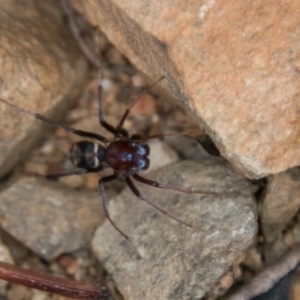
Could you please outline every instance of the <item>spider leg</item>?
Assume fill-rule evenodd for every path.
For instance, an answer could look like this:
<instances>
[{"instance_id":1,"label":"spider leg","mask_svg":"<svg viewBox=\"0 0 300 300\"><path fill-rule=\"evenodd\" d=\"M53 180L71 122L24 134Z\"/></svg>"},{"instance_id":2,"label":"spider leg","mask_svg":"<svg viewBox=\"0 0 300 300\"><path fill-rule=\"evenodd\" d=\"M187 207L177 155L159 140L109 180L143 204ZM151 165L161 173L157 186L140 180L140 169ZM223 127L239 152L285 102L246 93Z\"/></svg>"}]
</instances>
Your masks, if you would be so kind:
<instances>
[{"instance_id":1,"label":"spider leg","mask_svg":"<svg viewBox=\"0 0 300 300\"><path fill-rule=\"evenodd\" d=\"M184 189L172 186L166 184L162 184L155 181L150 180L141 176L137 174L134 174L133 177L138 181L151 186L153 187L165 189L173 190L185 193L194 194L205 194L210 195L219 196L220 194L216 192L213 192L201 190L193 191L195 190Z\"/></svg>"},{"instance_id":2,"label":"spider leg","mask_svg":"<svg viewBox=\"0 0 300 300\"><path fill-rule=\"evenodd\" d=\"M146 135L142 135L136 134L132 135L131 139L136 140L146 141L150 139L161 139L166 137L181 136L188 135L186 136L190 136L193 134L190 132L183 132L181 133L168 133L160 134Z\"/></svg>"},{"instance_id":3,"label":"spider leg","mask_svg":"<svg viewBox=\"0 0 300 300\"><path fill-rule=\"evenodd\" d=\"M173 215L169 213L161 207L153 202L147 197L140 193L140 192L136 187L130 178L131 177L126 177L125 180L131 190L137 197L143 201L147 202L149 204L157 210L162 213L166 215L179 223L180 223L190 228L196 229L202 231L204 230L200 228L192 225L183 221L179 219Z\"/></svg>"},{"instance_id":4,"label":"spider leg","mask_svg":"<svg viewBox=\"0 0 300 300\"><path fill-rule=\"evenodd\" d=\"M85 42L81 35L75 20L73 11L69 4L64 0L60 0L60 4L68 18L69 27L72 32L75 39L79 45L83 53L87 58L98 70L98 90L99 112L99 120L101 125L107 130L116 136L119 135L126 137L128 137L127 131L121 128L117 129L106 121L104 119L103 107L102 102L103 102L102 98L103 90L101 83L102 77L102 65L100 60L91 50Z\"/></svg>"},{"instance_id":5,"label":"spider leg","mask_svg":"<svg viewBox=\"0 0 300 300\"><path fill-rule=\"evenodd\" d=\"M98 109L99 115L99 121L102 126L107 130L116 136L120 135L124 137L128 137L128 134L126 130L121 128L118 129L104 120L103 103L103 88L101 83L102 79L102 65L99 61L98 81L98 99L99 111Z\"/></svg>"},{"instance_id":6,"label":"spider leg","mask_svg":"<svg viewBox=\"0 0 300 300\"><path fill-rule=\"evenodd\" d=\"M104 188L104 184L105 182L109 182L114 180L119 176L116 174L112 174L114 175L107 176L99 180L99 192L102 202L104 213L106 217L114 228L126 239L136 254L139 259L141 258L140 254L138 253L137 249L134 245L131 240L115 223L111 218L107 207L107 202Z\"/></svg>"},{"instance_id":7,"label":"spider leg","mask_svg":"<svg viewBox=\"0 0 300 300\"><path fill-rule=\"evenodd\" d=\"M98 70L98 91L99 113L99 121L102 126L107 130L116 136L120 135L124 137L128 137L127 131L121 128L116 128L104 120L103 106L102 103L103 102L102 98L103 90L101 82L102 80L102 66L101 62L85 42L81 35L77 25L74 17L74 13L71 7L63 0L59 0L60 4L68 18L69 27L72 32L74 37L81 49L83 53L87 58Z\"/></svg>"},{"instance_id":8,"label":"spider leg","mask_svg":"<svg viewBox=\"0 0 300 300\"><path fill-rule=\"evenodd\" d=\"M160 78L146 89L136 98L126 110L123 115L119 123L116 127L117 130L122 130L123 125L125 121L133 106L140 100L142 95L143 95L150 89L155 85L161 81L163 78L164 80L164 76L163 76Z\"/></svg>"},{"instance_id":9,"label":"spider leg","mask_svg":"<svg viewBox=\"0 0 300 300\"><path fill-rule=\"evenodd\" d=\"M73 170L60 173L54 174L47 174L45 177L48 179L52 179L54 180L60 177L65 177L74 175L78 175L85 174L89 171L85 169L76 169L78 170Z\"/></svg>"},{"instance_id":10,"label":"spider leg","mask_svg":"<svg viewBox=\"0 0 300 300\"><path fill-rule=\"evenodd\" d=\"M63 0L59 0L60 5L62 8L67 17L69 27L74 37L83 53L89 61L91 63L97 68L99 67L99 60L95 54L91 50L86 43L81 35L80 31L76 22L76 18L75 18L73 9L72 8L67 1Z\"/></svg>"},{"instance_id":11,"label":"spider leg","mask_svg":"<svg viewBox=\"0 0 300 300\"><path fill-rule=\"evenodd\" d=\"M98 134L90 132L75 129L63 124L57 122L39 114L31 112L31 111L21 108L1 98L0 97L0 102L2 102L16 110L19 111L43 121L59 128L61 128L67 131L80 136L93 138L99 140L104 143L108 143L108 140L104 137Z\"/></svg>"},{"instance_id":12,"label":"spider leg","mask_svg":"<svg viewBox=\"0 0 300 300\"><path fill-rule=\"evenodd\" d=\"M101 164L98 168L90 169L80 169L68 171L60 173L54 174L47 174L46 177L48 179L56 179L60 177L63 177L75 175L80 175L88 173L97 172L98 172L106 168L106 166L102 165Z\"/></svg>"}]
</instances>

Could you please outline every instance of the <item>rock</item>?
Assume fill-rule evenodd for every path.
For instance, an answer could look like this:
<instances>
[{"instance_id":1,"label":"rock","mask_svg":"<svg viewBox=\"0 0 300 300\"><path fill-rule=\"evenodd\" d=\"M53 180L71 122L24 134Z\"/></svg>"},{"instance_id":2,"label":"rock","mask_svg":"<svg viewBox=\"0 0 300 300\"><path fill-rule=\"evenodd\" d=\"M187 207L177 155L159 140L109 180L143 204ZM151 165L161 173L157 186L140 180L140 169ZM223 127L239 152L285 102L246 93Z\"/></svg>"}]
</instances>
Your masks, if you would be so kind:
<instances>
[{"instance_id":1,"label":"rock","mask_svg":"<svg viewBox=\"0 0 300 300\"><path fill-rule=\"evenodd\" d=\"M1 190L0 199L0 223L2 228L33 251L45 259L49 260L63 253L67 253L81 248L88 247L95 230L99 226L103 219L102 207L100 197L97 192L85 191L76 191L65 187L56 182L50 182L42 178L30 177L21 177L12 180L7 184L6 188Z\"/></svg>"},{"instance_id":2,"label":"rock","mask_svg":"<svg viewBox=\"0 0 300 300\"><path fill-rule=\"evenodd\" d=\"M262 269L262 259L261 255L256 247L252 247L247 250L245 261L244 259L243 264L243 265L247 267L249 269L256 272Z\"/></svg>"},{"instance_id":3,"label":"rock","mask_svg":"<svg viewBox=\"0 0 300 300\"><path fill-rule=\"evenodd\" d=\"M187 107L205 128L225 157L248 176L254 179L282 171L300 164L300 127L298 122L300 115L300 105L298 89L300 82L299 18L300 8L297 2L281 3L268 3L256 0L251 2L229 1L195 1L183 2L148 0L133 2L129 0L119 1L91 1L72 1L91 23L101 29L112 43L141 70L155 80L164 75L166 79L162 83L181 103Z\"/></svg>"},{"instance_id":4,"label":"rock","mask_svg":"<svg viewBox=\"0 0 300 300\"><path fill-rule=\"evenodd\" d=\"M169 164L173 163L179 159L177 153L165 142L161 140L155 139L154 140L150 140L146 143L150 146L150 153L149 158L151 163L150 164L149 168L145 171L146 173L151 172Z\"/></svg>"},{"instance_id":5,"label":"rock","mask_svg":"<svg viewBox=\"0 0 300 300\"><path fill-rule=\"evenodd\" d=\"M201 160L210 156L210 155L196 139L192 137L188 136L177 136L173 137L170 137L166 138L167 143L173 147L179 153L181 157L184 157L184 159L191 160Z\"/></svg>"},{"instance_id":6,"label":"rock","mask_svg":"<svg viewBox=\"0 0 300 300\"><path fill-rule=\"evenodd\" d=\"M95 254L107 270L118 289L126 300L135 299L201 299L210 289L228 270L253 241L257 231L256 208L250 185L243 176L235 172L226 161L220 158L208 158L201 161L185 161L167 166L147 176L153 180L179 187L196 190L204 190L219 193L218 195L189 194L156 188L136 183L139 190L151 200L173 215L194 226L194 228L188 228L156 210L133 195L129 188L110 202L108 207L111 217L123 232L129 235L142 258L138 260L132 249L123 237L106 221L97 231L92 244ZM201 227L202 231L196 229L195 226Z\"/></svg>"},{"instance_id":7,"label":"rock","mask_svg":"<svg viewBox=\"0 0 300 300\"><path fill-rule=\"evenodd\" d=\"M263 249L264 259L266 263L270 265L271 264L275 263L284 255L288 252L290 248L285 244L283 240L279 239L272 242L263 244Z\"/></svg>"},{"instance_id":8,"label":"rock","mask_svg":"<svg viewBox=\"0 0 300 300\"><path fill-rule=\"evenodd\" d=\"M83 186L85 181L85 178L83 176L79 175L74 175L76 176L68 176L59 178L59 182L69 187L74 188L79 188Z\"/></svg>"},{"instance_id":9,"label":"rock","mask_svg":"<svg viewBox=\"0 0 300 300\"><path fill-rule=\"evenodd\" d=\"M297 213L300 205L300 172L299 168L294 168L282 173L269 176L264 195L261 202L261 227L264 237L267 242L271 242L278 238L281 233L292 219Z\"/></svg>"},{"instance_id":10,"label":"rock","mask_svg":"<svg viewBox=\"0 0 300 300\"><path fill-rule=\"evenodd\" d=\"M299 281L297 274L297 268L300 262L299 250L300 250L299 244L288 250L284 255L281 255L276 262L260 271L253 279L240 286L237 290L230 294L229 297L225 297L226 300L257 300L261 299L268 300L299 299L295 293L295 285L291 284Z\"/></svg>"},{"instance_id":11,"label":"rock","mask_svg":"<svg viewBox=\"0 0 300 300\"><path fill-rule=\"evenodd\" d=\"M131 113L133 114L147 116L153 116L156 112L156 103L155 98L151 95L147 93L145 93L141 95L140 94L138 102L132 107ZM134 82L135 77L138 77L136 76L132 78Z\"/></svg>"},{"instance_id":12,"label":"rock","mask_svg":"<svg viewBox=\"0 0 300 300\"><path fill-rule=\"evenodd\" d=\"M7 293L8 299L21 300L31 300L33 295L33 292L36 296L36 293L24 286L14 284L13 283L11 288ZM48 299L44 297L45 298L38 298L38 300L48 300ZM44 293L43 293L44 295L46 294ZM33 299L35 299L34 297Z\"/></svg>"},{"instance_id":13,"label":"rock","mask_svg":"<svg viewBox=\"0 0 300 300\"><path fill-rule=\"evenodd\" d=\"M0 91L0 97L18 106L59 120L67 109L74 104L87 79L87 63L63 20L61 12L56 0L44 1L37 1L31 0L23 2L17 1L5 0L1 2L0 20L0 59L1 69L0 80L1 84ZM20 160L24 160L28 152L41 141L45 133L45 124L0 102L0 128L1 132L0 143L1 154L0 161L0 177L8 173Z\"/></svg>"}]
</instances>

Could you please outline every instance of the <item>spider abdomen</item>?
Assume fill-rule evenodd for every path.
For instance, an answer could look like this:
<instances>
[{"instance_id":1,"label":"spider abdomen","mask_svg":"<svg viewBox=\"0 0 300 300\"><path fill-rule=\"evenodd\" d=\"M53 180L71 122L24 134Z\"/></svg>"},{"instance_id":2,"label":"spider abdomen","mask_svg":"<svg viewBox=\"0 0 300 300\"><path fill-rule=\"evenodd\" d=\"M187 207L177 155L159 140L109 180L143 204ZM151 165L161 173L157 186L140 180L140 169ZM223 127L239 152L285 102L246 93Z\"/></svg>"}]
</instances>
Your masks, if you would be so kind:
<instances>
[{"instance_id":1,"label":"spider abdomen","mask_svg":"<svg viewBox=\"0 0 300 300\"><path fill-rule=\"evenodd\" d=\"M100 145L96 143L93 143L89 141L82 141L75 143L71 148L69 154L70 159L73 164L79 168L90 169L96 168L100 166L100 164L104 162L106 157L106 149Z\"/></svg>"},{"instance_id":2,"label":"spider abdomen","mask_svg":"<svg viewBox=\"0 0 300 300\"><path fill-rule=\"evenodd\" d=\"M140 170L146 170L149 166L150 162L148 156L150 152L149 146L147 144L143 144L137 141L123 140L118 140L110 143L106 150L106 161L109 166L113 169L117 171L131 171L136 172Z\"/></svg>"}]
</instances>

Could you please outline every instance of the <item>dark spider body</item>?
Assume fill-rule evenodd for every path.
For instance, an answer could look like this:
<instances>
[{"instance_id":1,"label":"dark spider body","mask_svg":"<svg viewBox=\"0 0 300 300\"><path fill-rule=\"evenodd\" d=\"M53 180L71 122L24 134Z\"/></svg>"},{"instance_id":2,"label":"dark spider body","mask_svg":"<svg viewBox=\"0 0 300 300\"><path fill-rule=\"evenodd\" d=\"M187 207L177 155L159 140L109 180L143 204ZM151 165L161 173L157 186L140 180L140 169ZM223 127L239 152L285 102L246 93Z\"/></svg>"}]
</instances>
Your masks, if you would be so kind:
<instances>
[{"instance_id":1,"label":"dark spider body","mask_svg":"<svg viewBox=\"0 0 300 300\"><path fill-rule=\"evenodd\" d=\"M69 154L70 159L74 166L90 170L97 169L102 165L106 165L118 172L128 172L132 174L139 171L148 169L150 164L149 156L150 150L149 146L138 141L130 140L131 139L125 140L121 139L121 140L112 141L106 148L99 144L88 141L81 141L74 144L71 148Z\"/></svg>"},{"instance_id":2,"label":"dark spider body","mask_svg":"<svg viewBox=\"0 0 300 300\"><path fill-rule=\"evenodd\" d=\"M5 100L0 98L1 102L19 111L72 133L82 137L91 138L99 142L81 141L76 143L70 148L69 155L71 161L78 169L56 174L52 174L46 175L47 178L54 179L65 176L84 174L94 172L99 172L108 167L113 170L113 174L103 177L99 179L99 193L101 197L103 209L106 217L112 225L131 245L139 257L140 257L130 238L119 228L111 218L107 206L107 202L104 189L104 183L112 181L121 176L125 179L126 183L133 193L141 200L146 202L162 213L169 216L176 221L188 227L195 228L195 227L181 220L169 213L146 196L140 193L133 180L133 179L147 185L157 188L168 189L192 194L199 193L213 195L218 195L218 193L203 191L193 191L162 184L152 180L145 178L138 174L139 171L148 169L150 164L149 156L150 152L149 146L146 143L147 140L155 138L162 138L166 136L179 135L177 134L161 134L141 136L136 134L130 137L127 131L122 127L132 107L140 98L139 96L124 113L119 123L115 126L111 125L104 119L102 97L101 74L101 66L100 68L98 86L99 120L100 124L107 130L115 136L111 142L105 137L96 133L75 129L66 125L59 123L44 116L40 115L19 107Z\"/></svg>"},{"instance_id":3,"label":"dark spider body","mask_svg":"<svg viewBox=\"0 0 300 300\"><path fill-rule=\"evenodd\" d=\"M106 161L109 166L113 169L119 172L123 171L133 173L148 169L150 164L149 158L150 150L149 146L138 141L130 140L118 140L110 143L106 151Z\"/></svg>"}]
</instances>

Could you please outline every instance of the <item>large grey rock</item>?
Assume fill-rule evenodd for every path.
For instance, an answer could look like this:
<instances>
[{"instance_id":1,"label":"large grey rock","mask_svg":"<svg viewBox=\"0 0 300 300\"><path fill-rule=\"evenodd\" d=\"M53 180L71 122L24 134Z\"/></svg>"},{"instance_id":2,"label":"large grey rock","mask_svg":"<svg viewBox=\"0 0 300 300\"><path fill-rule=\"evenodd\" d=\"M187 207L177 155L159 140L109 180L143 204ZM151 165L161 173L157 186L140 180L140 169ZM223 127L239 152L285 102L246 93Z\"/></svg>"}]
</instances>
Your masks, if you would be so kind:
<instances>
[{"instance_id":1,"label":"large grey rock","mask_svg":"<svg viewBox=\"0 0 300 300\"><path fill-rule=\"evenodd\" d=\"M203 231L187 227L160 213L133 195L128 189L109 203L109 210L112 218L123 231L130 236L142 259L138 260L132 249L126 241L107 221L99 228L93 241L93 248L96 255L107 270L119 290L126 300L133 299L198 299L204 296L233 263L237 258L252 242L257 230L256 207L250 186L243 176L235 172L226 161L219 158L209 158L198 162L186 161L170 165L150 175L149 178L178 187L217 192L220 195L189 194L159 189L141 184L136 184L141 192L170 213L190 224L201 227Z\"/></svg>"}]
</instances>

